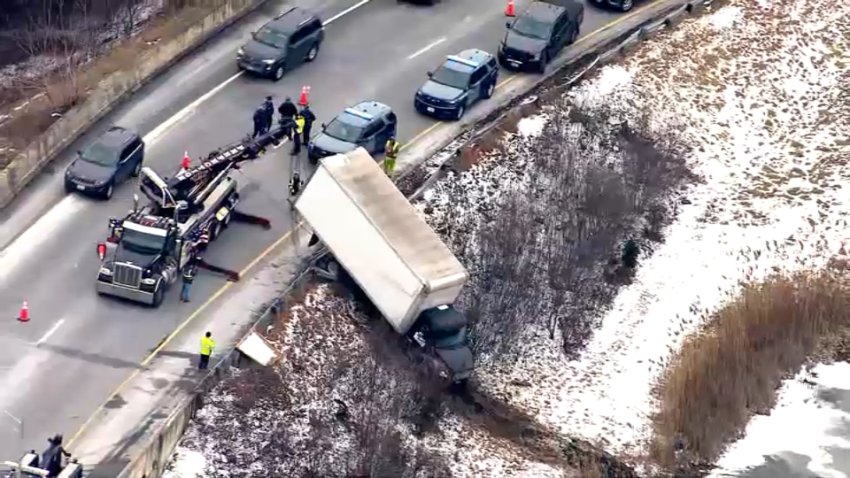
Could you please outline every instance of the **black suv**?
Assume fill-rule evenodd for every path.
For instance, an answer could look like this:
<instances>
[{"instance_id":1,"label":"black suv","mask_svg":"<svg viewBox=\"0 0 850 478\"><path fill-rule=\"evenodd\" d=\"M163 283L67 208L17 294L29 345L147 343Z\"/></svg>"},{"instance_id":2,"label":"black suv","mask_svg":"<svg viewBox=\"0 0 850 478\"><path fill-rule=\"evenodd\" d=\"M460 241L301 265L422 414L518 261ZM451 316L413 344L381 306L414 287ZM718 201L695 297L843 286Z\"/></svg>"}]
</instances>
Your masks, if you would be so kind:
<instances>
[{"instance_id":1,"label":"black suv","mask_svg":"<svg viewBox=\"0 0 850 478\"><path fill-rule=\"evenodd\" d=\"M623 12L628 12L633 8L634 4L634 0L589 0L593 3L600 6L605 6L614 8Z\"/></svg>"},{"instance_id":2,"label":"black suv","mask_svg":"<svg viewBox=\"0 0 850 478\"><path fill-rule=\"evenodd\" d=\"M533 1L513 22L507 22L507 31L498 51L499 62L503 66L519 70L527 68L531 68L538 72L543 73L548 62L553 58L566 46L575 42L579 35L580 25L583 21L584 5L574 0Z\"/></svg>"},{"instance_id":3,"label":"black suv","mask_svg":"<svg viewBox=\"0 0 850 478\"><path fill-rule=\"evenodd\" d=\"M488 99L493 95L498 79L498 67L495 57L491 54L482 50L470 49L448 57L444 63L435 71L429 73L429 79L417 92L414 99L414 105L418 112L440 118L460 119L468 108L480 99Z\"/></svg>"},{"instance_id":4,"label":"black suv","mask_svg":"<svg viewBox=\"0 0 850 478\"><path fill-rule=\"evenodd\" d=\"M347 108L328 124L322 124L322 131L312 138L308 147L308 157L314 164L319 158L351 151L359 147L363 147L371 154L381 153L385 150L386 140L397 135L397 116L389 106L375 101L364 101L352 107Z\"/></svg>"},{"instance_id":5,"label":"black suv","mask_svg":"<svg viewBox=\"0 0 850 478\"><path fill-rule=\"evenodd\" d=\"M121 127L113 126L93 143L77 153L77 157L67 168L65 174L65 188L67 192L77 191L103 197L107 199L111 198L115 185L131 176L138 176L141 170L144 157L144 143L141 137L136 133Z\"/></svg>"},{"instance_id":6,"label":"black suv","mask_svg":"<svg viewBox=\"0 0 850 478\"><path fill-rule=\"evenodd\" d=\"M324 30L322 22L315 14L297 7L292 7L253 33L252 39L237 51L237 63L240 69L278 80L284 75L285 71L293 69L302 63L313 61L317 56L324 37Z\"/></svg>"}]
</instances>

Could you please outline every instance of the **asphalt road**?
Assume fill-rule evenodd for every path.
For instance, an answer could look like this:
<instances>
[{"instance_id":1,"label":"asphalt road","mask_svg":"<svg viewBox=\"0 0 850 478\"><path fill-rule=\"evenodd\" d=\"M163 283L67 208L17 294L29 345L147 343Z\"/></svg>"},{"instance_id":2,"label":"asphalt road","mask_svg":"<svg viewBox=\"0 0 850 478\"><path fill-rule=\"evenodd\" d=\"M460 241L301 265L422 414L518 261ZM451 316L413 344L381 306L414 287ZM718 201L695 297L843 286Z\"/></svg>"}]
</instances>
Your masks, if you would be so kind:
<instances>
[{"instance_id":1,"label":"asphalt road","mask_svg":"<svg viewBox=\"0 0 850 478\"><path fill-rule=\"evenodd\" d=\"M72 435L153 348L224 284L221 278L201 273L194 283L192 303L182 305L173 289L158 310L99 296L93 290L98 265L94 244L106 237L108 216L122 216L131 206L132 184L121 186L109 203L63 194L60 175L70 158L69 153L0 216L0 307L6 319L0 320L0 409L24 420L24 444L20 443L13 420L0 416L0 459L16 459L24 448L42 449L49 434ZM412 105L413 92L444 56L473 46L494 52L505 23L502 4L491 0L445 0L435 7L418 7L390 0L317 0L296 2L310 5L325 19L334 19L327 27L326 40L316 61L288 74L278 83L236 73L234 53L248 34L281 10L282 2L273 1L157 79L68 150L73 151L111 123L133 128L147 137L146 165L167 173L177 167L185 149L195 158L218 146L235 141L251 129L251 113L267 94L296 99L302 85L311 86L310 102L319 119L327 121L339 110L362 99L376 99L393 107L399 118L399 136L402 142L411 141L435 123L416 114ZM274 228L269 231L235 223L210 249L206 260L232 269L243 270L293 226L286 200L290 161L286 145L237 173L243 192L242 210L270 218ZM618 16L587 6L582 32L590 33ZM31 321L25 325L14 320L23 299L29 302ZM511 76L502 71L501 82Z\"/></svg>"}]
</instances>

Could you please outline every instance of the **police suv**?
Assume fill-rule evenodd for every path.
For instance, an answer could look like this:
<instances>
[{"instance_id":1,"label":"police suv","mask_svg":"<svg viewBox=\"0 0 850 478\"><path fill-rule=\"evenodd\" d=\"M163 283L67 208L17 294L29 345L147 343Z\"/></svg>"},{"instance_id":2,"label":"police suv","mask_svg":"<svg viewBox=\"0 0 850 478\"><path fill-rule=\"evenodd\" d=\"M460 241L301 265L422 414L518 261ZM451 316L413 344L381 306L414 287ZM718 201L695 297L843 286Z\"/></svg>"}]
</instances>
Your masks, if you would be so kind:
<instances>
[{"instance_id":1,"label":"police suv","mask_svg":"<svg viewBox=\"0 0 850 478\"><path fill-rule=\"evenodd\" d=\"M361 146L371 154L384 152L386 140L397 135L397 116L388 105L374 101L364 101L351 107L347 108L333 119L329 124L322 124L322 131L312 138L308 147L308 156L313 163L317 162L319 158L349 152Z\"/></svg>"},{"instance_id":2,"label":"police suv","mask_svg":"<svg viewBox=\"0 0 850 478\"><path fill-rule=\"evenodd\" d=\"M428 73L429 79L416 93L414 103L416 110L420 113L435 117L459 120L476 101L489 98L493 95L498 79L498 67L495 57L490 53L476 49L470 49L448 57L438 69Z\"/></svg>"}]
</instances>

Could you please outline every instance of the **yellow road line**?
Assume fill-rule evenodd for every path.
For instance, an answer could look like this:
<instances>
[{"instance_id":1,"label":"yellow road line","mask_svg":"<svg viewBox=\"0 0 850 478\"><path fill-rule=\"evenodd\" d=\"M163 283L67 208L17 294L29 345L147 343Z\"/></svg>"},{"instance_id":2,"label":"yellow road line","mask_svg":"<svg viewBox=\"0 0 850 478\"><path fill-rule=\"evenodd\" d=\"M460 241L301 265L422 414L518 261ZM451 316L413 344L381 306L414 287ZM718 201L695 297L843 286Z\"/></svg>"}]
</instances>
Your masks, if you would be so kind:
<instances>
[{"instance_id":1,"label":"yellow road line","mask_svg":"<svg viewBox=\"0 0 850 478\"><path fill-rule=\"evenodd\" d=\"M141 368L135 370L120 384L116 387L107 400L103 402L75 433L67 443L68 448L78 439L104 407L110 401L133 379L138 376L142 369L150 363L160 351L166 347L171 341L197 317L232 286L233 282L228 282L221 287L172 332L140 363ZM239 273L240 277L244 275L287 239L305 223L301 221L258 255ZM634 16L651 4L647 5L628 14L624 15L584 36L577 40L574 45L580 44L588 38L617 25ZM401 150L416 142L443 124L438 122L423 130L402 146ZM514 74L497 85L496 90L504 87L521 76Z\"/></svg>"}]
</instances>

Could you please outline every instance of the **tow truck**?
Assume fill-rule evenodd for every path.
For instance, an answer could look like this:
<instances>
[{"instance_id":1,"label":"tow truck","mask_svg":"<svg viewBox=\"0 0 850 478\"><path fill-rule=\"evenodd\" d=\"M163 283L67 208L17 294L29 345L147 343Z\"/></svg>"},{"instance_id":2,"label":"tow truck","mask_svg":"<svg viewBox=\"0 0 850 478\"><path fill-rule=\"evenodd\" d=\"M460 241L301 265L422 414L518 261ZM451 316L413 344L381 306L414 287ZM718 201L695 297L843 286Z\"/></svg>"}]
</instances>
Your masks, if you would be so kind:
<instances>
[{"instance_id":1,"label":"tow truck","mask_svg":"<svg viewBox=\"0 0 850 478\"><path fill-rule=\"evenodd\" d=\"M285 131L277 124L269 132L254 139L246 138L239 142L213 151L196 166L180 170L170 178L161 176L149 167L142 167L138 189L148 198L148 203L139 209L138 195L134 195L134 207L125 218L109 218L109 236L105 243L98 243L98 252L101 262L96 281L96 290L99 294L114 296L157 307L162 303L166 289L176 282L183 270L192 262L198 266L224 274L232 281L239 280L238 273L206 263L201 256L209 242L213 242L234 219L270 228L269 220L236 211L240 199L236 180L230 175L243 161L255 159L266 152L267 146L280 143Z\"/></svg>"}]
</instances>

